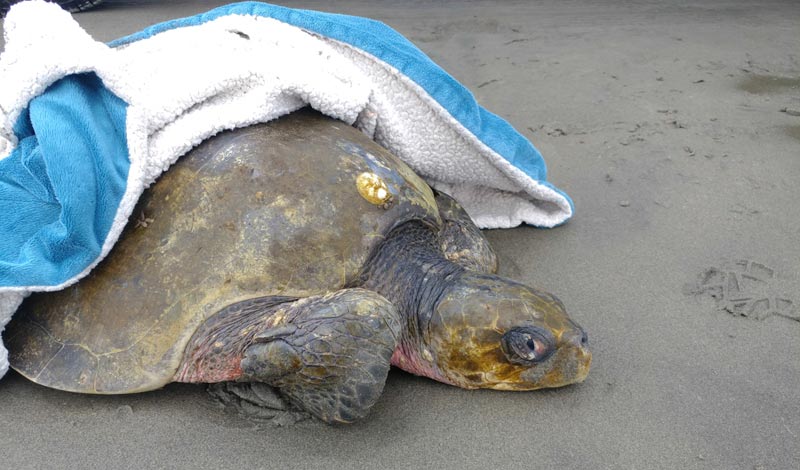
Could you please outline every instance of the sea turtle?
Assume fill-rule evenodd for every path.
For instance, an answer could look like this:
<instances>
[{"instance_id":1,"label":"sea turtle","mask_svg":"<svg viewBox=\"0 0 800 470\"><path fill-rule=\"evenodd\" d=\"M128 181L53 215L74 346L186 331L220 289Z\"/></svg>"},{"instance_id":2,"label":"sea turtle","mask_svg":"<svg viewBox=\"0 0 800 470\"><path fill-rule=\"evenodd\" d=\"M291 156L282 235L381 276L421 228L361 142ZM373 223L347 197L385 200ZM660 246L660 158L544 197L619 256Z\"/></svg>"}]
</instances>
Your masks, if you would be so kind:
<instances>
[{"instance_id":1,"label":"sea turtle","mask_svg":"<svg viewBox=\"0 0 800 470\"><path fill-rule=\"evenodd\" d=\"M222 133L204 142L181 159L143 195L130 222L111 254L84 280L60 292L36 294L25 301L6 331L12 367L38 384L75 392L114 394L154 390L170 382L260 382L275 387L284 399L327 422L348 422L363 417L381 394L391 363L409 372L468 389L528 390L580 382L587 376L591 360L585 332L568 317L561 302L554 296L496 275L495 253L461 207L447 195L435 192L399 159L350 126L310 111L300 111L273 122Z\"/></svg>"}]
</instances>

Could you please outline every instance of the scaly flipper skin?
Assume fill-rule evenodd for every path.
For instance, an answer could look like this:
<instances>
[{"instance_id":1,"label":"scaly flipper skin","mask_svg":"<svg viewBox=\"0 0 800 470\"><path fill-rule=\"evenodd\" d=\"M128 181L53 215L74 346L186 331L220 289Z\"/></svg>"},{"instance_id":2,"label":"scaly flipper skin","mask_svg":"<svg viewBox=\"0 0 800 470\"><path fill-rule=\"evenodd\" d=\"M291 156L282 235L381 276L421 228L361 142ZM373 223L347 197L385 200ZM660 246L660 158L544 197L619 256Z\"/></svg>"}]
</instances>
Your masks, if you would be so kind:
<instances>
[{"instance_id":1,"label":"scaly flipper skin","mask_svg":"<svg viewBox=\"0 0 800 470\"><path fill-rule=\"evenodd\" d=\"M278 310L273 317L278 319L271 328L256 336L253 344L246 349L241 364L244 380L261 381L277 387L290 401L323 421L349 423L365 416L382 392L390 365L390 359L397 345L400 334L400 323L396 309L383 297L373 292L362 289L345 289L328 295L311 297L294 302Z\"/></svg>"},{"instance_id":2,"label":"scaly flipper skin","mask_svg":"<svg viewBox=\"0 0 800 470\"><path fill-rule=\"evenodd\" d=\"M447 259L468 269L479 272L496 274L498 267L497 257L488 242L463 208L449 195L436 191L435 198L443 224L439 237L443 253Z\"/></svg>"},{"instance_id":3,"label":"scaly flipper skin","mask_svg":"<svg viewBox=\"0 0 800 470\"><path fill-rule=\"evenodd\" d=\"M284 426L293 424L310 418L308 413L290 406L279 394L276 388L260 382L220 382L211 384L207 388L208 393L227 409L232 411L245 418L261 423L265 423L276 426Z\"/></svg>"}]
</instances>

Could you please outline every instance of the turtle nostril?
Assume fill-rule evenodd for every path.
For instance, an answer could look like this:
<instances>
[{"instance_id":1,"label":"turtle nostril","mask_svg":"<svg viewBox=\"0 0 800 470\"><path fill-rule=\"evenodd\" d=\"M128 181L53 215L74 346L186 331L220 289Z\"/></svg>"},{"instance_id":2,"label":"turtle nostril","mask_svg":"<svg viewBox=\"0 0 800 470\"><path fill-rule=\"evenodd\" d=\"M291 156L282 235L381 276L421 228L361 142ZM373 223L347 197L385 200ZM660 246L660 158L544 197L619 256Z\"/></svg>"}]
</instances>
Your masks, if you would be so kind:
<instances>
[{"instance_id":1,"label":"turtle nostril","mask_svg":"<svg viewBox=\"0 0 800 470\"><path fill-rule=\"evenodd\" d=\"M576 329L570 332L568 341L574 345L579 347L584 348L588 347L588 336L586 332L581 327L576 325Z\"/></svg>"}]
</instances>

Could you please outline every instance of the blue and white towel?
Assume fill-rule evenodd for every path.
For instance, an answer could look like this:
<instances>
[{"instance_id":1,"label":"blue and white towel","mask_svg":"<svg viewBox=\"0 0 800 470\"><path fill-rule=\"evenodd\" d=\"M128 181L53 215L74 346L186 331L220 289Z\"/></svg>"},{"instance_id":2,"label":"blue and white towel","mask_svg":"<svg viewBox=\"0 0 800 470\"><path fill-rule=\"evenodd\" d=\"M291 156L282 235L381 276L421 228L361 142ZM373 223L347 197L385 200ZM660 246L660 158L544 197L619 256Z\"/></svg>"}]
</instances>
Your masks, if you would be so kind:
<instances>
[{"instance_id":1,"label":"blue and white towel","mask_svg":"<svg viewBox=\"0 0 800 470\"><path fill-rule=\"evenodd\" d=\"M112 249L143 191L177 159L205 139L221 131L271 120L307 105L353 125L403 159L432 185L457 198L479 226L499 228L527 223L546 228L561 224L573 214L571 199L546 181L545 164L537 149L506 122L478 105L470 93L411 43L386 25L369 19L286 8L257 2L236 3L193 17L166 22L108 44L93 40L69 15L53 4L35 0L13 6L4 23L6 47L0 59L0 332L28 293L63 289L86 275ZM8 368L6 352L0 341L0 377Z\"/></svg>"}]
</instances>

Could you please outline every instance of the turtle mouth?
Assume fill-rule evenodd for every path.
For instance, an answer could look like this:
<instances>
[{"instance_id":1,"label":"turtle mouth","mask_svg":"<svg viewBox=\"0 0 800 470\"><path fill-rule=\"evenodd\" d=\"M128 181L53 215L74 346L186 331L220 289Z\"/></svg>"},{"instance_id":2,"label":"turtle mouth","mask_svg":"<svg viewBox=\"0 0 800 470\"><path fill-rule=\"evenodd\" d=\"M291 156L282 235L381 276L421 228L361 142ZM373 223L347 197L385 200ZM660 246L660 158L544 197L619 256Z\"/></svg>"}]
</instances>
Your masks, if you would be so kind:
<instances>
[{"instance_id":1,"label":"turtle mouth","mask_svg":"<svg viewBox=\"0 0 800 470\"><path fill-rule=\"evenodd\" d=\"M552 364L545 371L539 371L535 367L527 370L520 374L521 384L511 384L513 390L532 390L546 388L555 388L583 382L588 375L592 361L592 353L585 347L581 346L574 348L569 348L555 355Z\"/></svg>"}]
</instances>

